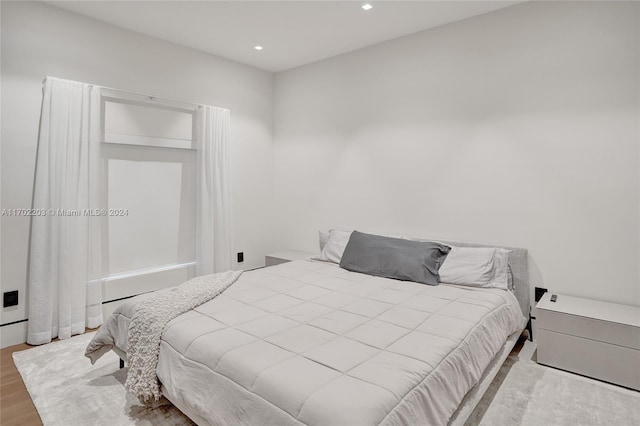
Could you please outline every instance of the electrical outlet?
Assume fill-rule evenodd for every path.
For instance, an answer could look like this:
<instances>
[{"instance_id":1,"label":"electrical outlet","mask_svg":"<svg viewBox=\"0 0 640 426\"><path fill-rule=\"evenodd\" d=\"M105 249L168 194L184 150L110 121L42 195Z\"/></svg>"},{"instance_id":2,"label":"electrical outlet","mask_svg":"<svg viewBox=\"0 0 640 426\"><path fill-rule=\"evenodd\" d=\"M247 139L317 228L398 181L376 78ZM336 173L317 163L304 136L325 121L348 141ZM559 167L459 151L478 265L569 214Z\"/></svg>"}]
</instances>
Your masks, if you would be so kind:
<instances>
[{"instance_id":1,"label":"electrical outlet","mask_svg":"<svg viewBox=\"0 0 640 426\"><path fill-rule=\"evenodd\" d=\"M542 297L548 290L546 288L536 287L535 288L535 302L538 302Z\"/></svg>"},{"instance_id":2,"label":"electrical outlet","mask_svg":"<svg viewBox=\"0 0 640 426\"><path fill-rule=\"evenodd\" d=\"M13 291L5 292L3 294L3 307L9 307L18 305L18 290Z\"/></svg>"},{"instance_id":3,"label":"electrical outlet","mask_svg":"<svg viewBox=\"0 0 640 426\"><path fill-rule=\"evenodd\" d=\"M242 252L238 252L237 255L237 261L238 263L242 263L244 260L244 253Z\"/></svg>"}]
</instances>

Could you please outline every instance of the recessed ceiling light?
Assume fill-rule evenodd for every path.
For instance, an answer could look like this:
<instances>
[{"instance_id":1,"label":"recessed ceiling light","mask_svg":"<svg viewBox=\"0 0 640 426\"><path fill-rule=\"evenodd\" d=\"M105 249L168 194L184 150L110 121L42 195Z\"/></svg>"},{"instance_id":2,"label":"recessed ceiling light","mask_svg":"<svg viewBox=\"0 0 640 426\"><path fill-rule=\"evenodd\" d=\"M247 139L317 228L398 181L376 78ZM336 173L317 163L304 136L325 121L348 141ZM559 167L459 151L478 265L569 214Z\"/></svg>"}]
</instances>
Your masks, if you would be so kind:
<instances>
[{"instance_id":1,"label":"recessed ceiling light","mask_svg":"<svg viewBox=\"0 0 640 426\"><path fill-rule=\"evenodd\" d=\"M373 8L374 7L370 4L368 3L363 5L362 6L362 10L363 8L366 12L367 11Z\"/></svg>"},{"instance_id":2,"label":"recessed ceiling light","mask_svg":"<svg viewBox=\"0 0 640 426\"><path fill-rule=\"evenodd\" d=\"M263 47L259 45L255 45L257 46L254 46L254 49L259 51L264 49L263 48Z\"/></svg>"}]
</instances>

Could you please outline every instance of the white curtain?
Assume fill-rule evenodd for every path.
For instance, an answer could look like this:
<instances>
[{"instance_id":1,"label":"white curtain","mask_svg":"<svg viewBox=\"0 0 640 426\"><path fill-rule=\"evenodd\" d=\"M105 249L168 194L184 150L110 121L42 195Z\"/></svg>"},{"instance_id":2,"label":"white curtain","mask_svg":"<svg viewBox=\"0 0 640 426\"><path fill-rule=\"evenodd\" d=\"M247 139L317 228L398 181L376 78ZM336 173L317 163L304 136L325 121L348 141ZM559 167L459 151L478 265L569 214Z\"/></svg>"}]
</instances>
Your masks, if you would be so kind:
<instances>
[{"instance_id":1,"label":"white curtain","mask_svg":"<svg viewBox=\"0 0 640 426\"><path fill-rule=\"evenodd\" d=\"M196 112L196 133L195 138L198 151L198 182L197 233L197 264L196 271L197 275L209 274L228 270L232 268L231 211L230 152L229 142L230 134L230 115L229 110L201 105Z\"/></svg>"},{"instance_id":2,"label":"white curtain","mask_svg":"<svg viewBox=\"0 0 640 426\"><path fill-rule=\"evenodd\" d=\"M38 214L32 217L29 270L29 299L28 344L45 344L56 336L62 339L84 332L86 326L94 328L102 324L101 289L100 216L95 216L99 207L99 177L101 101L100 88L76 82L49 78L44 82L33 201L33 207Z\"/></svg>"}]
</instances>

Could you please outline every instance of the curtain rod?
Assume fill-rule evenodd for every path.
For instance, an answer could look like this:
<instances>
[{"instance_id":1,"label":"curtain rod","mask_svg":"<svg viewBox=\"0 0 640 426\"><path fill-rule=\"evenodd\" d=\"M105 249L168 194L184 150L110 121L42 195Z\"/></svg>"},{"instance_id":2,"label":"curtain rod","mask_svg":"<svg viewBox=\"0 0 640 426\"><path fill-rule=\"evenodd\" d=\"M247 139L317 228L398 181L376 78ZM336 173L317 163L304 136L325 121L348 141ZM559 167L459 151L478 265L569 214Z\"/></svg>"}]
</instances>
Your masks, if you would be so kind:
<instances>
[{"instance_id":1,"label":"curtain rod","mask_svg":"<svg viewBox=\"0 0 640 426\"><path fill-rule=\"evenodd\" d=\"M84 84L91 85L89 86L99 87L103 89L110 90L132 95L148 98L150 100L161 100L190 106L196 109L205 105L168 98L147 94L120 89L99 85L90 83L78 82ZM43 81L43 86L47 79L51 79L76 82L78 81L73 80L63 79L56 77L51 76L47 76Z\"/></svg>"}]
</instances>

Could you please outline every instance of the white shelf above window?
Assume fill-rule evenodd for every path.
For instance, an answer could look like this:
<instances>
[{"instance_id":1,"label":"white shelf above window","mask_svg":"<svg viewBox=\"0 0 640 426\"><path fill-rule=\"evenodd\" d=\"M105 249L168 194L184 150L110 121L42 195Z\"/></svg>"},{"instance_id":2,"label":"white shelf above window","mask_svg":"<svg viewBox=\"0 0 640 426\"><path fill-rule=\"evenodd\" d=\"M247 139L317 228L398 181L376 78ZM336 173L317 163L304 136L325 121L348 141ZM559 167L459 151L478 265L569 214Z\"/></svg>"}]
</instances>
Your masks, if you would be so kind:
<instances>
[{"instance_id":1,"label":"white shelf above window","mask_svg":"<svg viewBox=\"0 0 640 426\"><path fill-rule=\"evenodd\" d=\"M103 137L103 143L109 143L127 145L145 146L180 149L188 149L192 150L196 149L194 142L189 139L183 139L165 138L146 136L110 133L105 133Z\"/></svg>"}]
</instances>

